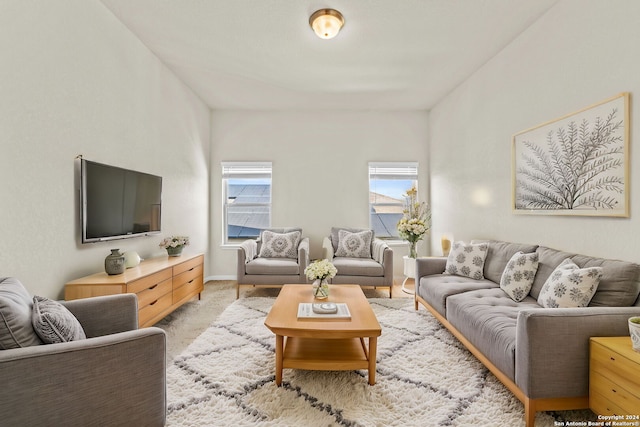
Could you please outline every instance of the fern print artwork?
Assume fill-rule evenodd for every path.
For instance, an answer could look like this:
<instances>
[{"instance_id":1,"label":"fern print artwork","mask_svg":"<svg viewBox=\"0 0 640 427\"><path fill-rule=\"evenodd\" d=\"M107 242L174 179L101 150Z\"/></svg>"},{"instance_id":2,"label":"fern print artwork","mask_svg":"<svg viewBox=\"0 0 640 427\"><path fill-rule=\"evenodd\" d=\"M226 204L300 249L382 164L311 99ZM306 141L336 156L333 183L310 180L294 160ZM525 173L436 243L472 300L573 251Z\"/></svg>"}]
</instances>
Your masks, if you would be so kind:
<instances>
[{"instance_id":1,"label":"fern print artwork","mask_svg":"<svg viewBox=\"0 0 640 427\"><path fill-rule=\"evenodd\" d=\"M627 154L628 150L628 95L626 93L599 104L557 120L517 134L513 137L513 206L516 213L615 216L628 216Z\"/></svg>"}]
</instances>

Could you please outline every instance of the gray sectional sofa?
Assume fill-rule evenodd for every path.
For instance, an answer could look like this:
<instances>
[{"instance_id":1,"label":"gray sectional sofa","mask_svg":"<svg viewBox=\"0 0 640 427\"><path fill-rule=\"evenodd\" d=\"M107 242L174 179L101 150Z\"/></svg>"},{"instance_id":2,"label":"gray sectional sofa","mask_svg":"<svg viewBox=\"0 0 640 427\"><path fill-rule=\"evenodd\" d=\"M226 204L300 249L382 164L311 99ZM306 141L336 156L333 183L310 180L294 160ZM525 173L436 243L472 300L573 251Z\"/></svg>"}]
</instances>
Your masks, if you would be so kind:
<instances>
[{"instance_id":1,"label":"gray sectional sofa","mask_svg":"<svg viewBox=\"0 0 640 427\"><path fill-rule=\"evenodd\" d=\"M640 265L629 262L603 259L565 252L542 246L489 240L483 269L483 278L479 280L445 273L446 258L418 258L416 265L416 281L415 310L422 304L468 348L525 406L526 425L533 427L536 411L589 408L589 338L593 336L629 336L627 318L640 315ZM568 257L579 267L602 267L602 276L596 291L588 306L576 308L543 308L537 300L543 286L553 271ZM518 251L538 254L538 268L529 294L520 303L513 300L500 286L500 280L509 260Z\"/></svg>"}]
</instances>

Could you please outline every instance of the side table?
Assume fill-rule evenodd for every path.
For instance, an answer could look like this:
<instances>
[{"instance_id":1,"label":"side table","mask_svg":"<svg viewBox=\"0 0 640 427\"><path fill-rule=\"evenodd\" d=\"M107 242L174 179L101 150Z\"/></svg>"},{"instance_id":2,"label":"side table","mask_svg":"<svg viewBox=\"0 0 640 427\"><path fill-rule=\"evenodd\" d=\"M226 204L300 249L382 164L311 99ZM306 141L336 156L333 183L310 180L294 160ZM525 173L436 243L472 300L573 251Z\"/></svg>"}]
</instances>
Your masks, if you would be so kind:
<instances>
[{"instance_id":1,"label":"side table","mask_svg":"<svg viewBox=\"0 0 640 427\"><path fill-rule=\"evenodd\" d=\"M591 337L590 342L590 364L589 368L590 374L589 404L593 412L600 415L621 415L634 416L625 420L639 421L640 413L640 352L633 351L629 335L621 337Z\"/></svg>"},{"instance_id":2,"label":"side table","mask_svg":"<svg viewBox=\"0 0 640 427\"><path fill-rule=\"evenodd\" d=\"M406 288L406 283L409 278L415 278L416 259L405 256L407 255L403 256L404 266L403 275L404 273L405 278L402 283L402 291L408 294L415 294L415 292L411 290Z\"/></svg>"}]
</instances>

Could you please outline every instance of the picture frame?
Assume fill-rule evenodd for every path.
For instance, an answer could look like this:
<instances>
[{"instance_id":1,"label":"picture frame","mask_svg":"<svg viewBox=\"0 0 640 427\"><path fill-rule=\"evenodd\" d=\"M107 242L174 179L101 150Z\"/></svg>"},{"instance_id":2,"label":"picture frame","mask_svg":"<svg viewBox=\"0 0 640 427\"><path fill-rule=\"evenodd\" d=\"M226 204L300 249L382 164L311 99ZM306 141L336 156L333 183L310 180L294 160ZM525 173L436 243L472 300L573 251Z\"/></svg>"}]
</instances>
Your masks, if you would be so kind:
<instances>
[{"instance_id":1,"label":"picture frame","mask_svg":"<svg viewBox=\"0 0 640 427\"><path fill-rule=\"evenodd\" d=\"M512 209L515 214L629 217L629 93L625 92L578 111L514 134L512 140Z\"/></svg>"}]
</instances>

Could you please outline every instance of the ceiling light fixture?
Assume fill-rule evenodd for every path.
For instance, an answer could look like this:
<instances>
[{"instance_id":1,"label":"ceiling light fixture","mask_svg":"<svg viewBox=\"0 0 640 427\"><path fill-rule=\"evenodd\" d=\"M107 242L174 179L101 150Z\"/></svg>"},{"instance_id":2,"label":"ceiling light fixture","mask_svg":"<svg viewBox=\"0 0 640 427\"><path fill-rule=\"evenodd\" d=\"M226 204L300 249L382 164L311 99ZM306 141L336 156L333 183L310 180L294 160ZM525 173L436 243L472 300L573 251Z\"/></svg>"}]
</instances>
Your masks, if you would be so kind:
<instances>
[{"instance_id":1,"label":"ceiling light fixture","mask_svg":"<svg viewBox=\"0 0 640 427\"><path fill-rule=\"evenodd\" d=\"M332 9L320 9L312 14L309 19L309 24L316 34L319 37L323 39L330 39L336 36L344 24L344 17L339 11Z\"/></svg>"}]
</instances>

